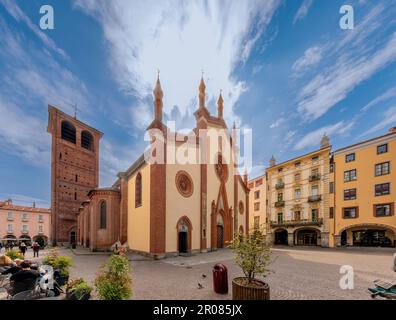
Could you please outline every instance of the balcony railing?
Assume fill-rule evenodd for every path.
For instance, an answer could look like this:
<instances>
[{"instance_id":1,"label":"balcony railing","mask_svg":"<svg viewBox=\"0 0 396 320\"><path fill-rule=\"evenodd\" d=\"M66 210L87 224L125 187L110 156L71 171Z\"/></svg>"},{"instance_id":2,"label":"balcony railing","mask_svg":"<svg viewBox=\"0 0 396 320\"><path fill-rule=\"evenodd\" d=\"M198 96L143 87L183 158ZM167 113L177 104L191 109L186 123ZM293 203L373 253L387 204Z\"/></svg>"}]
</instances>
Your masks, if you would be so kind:
<instances>
[{"instance_id":1,"label":"balcony railing","mask_svg":"<svg viewBox=\"0 0 396 320\"><path fill-rule=\"evenodd\" d=\"M270 227L287 227L306 226L319 226L323 225L323 219L321 218L320 218L313 220L311 219L291 220L279 222L277 221L271 221L270 225L272 226Z\"/></svg>"},{"instance_id":2,"label":"balcony railing","mask_svg":"<svg viewBox=\"0 0 396 320\"><path fill-rule=\"evenodd\" d=\"M275 207L279 208L280 207L284 207L285 205L285 201L279 201L275 202Z\"/></svg>"},{"instance_id":3,"label":"balcony railing","mask_svg":"<svg viewBox=\"0 0 396 320\"><path fill-rule=\"evenodd\" d=\"M310 175L309 180L311 182L317 181L321 179L321 175L319 174L312 174L314 175Z\"/></svg>"},{"instance_id":4,"label":"balcony railing","mask_svg":"<svg viewBox=\"0 0 396 320\"><path fill-rule=\"evenodd\" d=\"M22 230L21 233L23 234L27 234L30 232L27 230Z\"/></svg>"},{"instance_id":5,"label":"balcony railing","mask_svg":"<svg viewBox=\"0 0 396 320\"><path fill-rule=\"evenodd\" d=\"M284 188L285 186L284 182L278 182L275 186L276 189L279 190Z\"/></svg>"},{"instance_id":6,"label":"balcony railing","mask_svg":"<svg viewBox=\"0 0 396 320\"><path fill-rule=\"evenodd\" d=\"M27 218L22 218L22 222L28 222L30 220Z\"/></svg>"},{"instance_id":7,"label":"balcony railing","mask_svg":"<svg viewBox=\"0 0 396 320\"><path fill-rule=\"evenodd\" d=\"M7 221L14 221L14 218L12 217L7 217Z\"/></svg>"},{"instance_id":8,"label":"balcony railing","mask_svg":"<svg viewBox=\"0 0 396 320\"><path fill-rule=\"evenodd\" d=\"M313 202L318 202L322 200L322 196L320 195L312 195L314 196L309 196L308 198L308 202L312 203Z\"/></svg>"}]
</instances>

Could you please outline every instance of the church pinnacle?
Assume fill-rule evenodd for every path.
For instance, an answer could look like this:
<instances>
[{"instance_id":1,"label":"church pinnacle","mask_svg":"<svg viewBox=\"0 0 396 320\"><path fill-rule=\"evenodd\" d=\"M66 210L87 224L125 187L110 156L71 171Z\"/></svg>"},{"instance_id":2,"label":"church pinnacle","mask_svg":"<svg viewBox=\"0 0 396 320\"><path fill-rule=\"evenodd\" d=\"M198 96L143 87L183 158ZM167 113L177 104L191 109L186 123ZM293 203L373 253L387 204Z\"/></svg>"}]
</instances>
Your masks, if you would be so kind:
<instances>
[{"instance_id":1,"label":"church pinnacle","mask_svg":"<svg viewBox=\"0 0 396 320\"><path fill-rule=\"evenodd\" d=\"M158 71L158 76L155 88L153 92L154 96L155 120L162 121L162 114L163 102L162 100L164 95L162 89L159 77L159 73Z\"/></svg>"},{"instance_id":2,"label":"church pinnacle","mask_svg":"<svg viewBox=\"0 0 396 320\"><path fill-rule=\"evenodd\" d=\"M203 78L203 74L202 73L201 81L199 87L199 108L205 108L205 94L206 86Z\"/></svg>"},{"instance_id":3,"label":"church pinnacle","mask_svg":"<svg viewBox=\"0 0 396 320\"><path fill-rule=\"evenodd\" d=\"M221 91L219 96L218 103L218 118L223 118L223 103L224 101L222 96L222 92Z\"/></svg>"}]
</instances>

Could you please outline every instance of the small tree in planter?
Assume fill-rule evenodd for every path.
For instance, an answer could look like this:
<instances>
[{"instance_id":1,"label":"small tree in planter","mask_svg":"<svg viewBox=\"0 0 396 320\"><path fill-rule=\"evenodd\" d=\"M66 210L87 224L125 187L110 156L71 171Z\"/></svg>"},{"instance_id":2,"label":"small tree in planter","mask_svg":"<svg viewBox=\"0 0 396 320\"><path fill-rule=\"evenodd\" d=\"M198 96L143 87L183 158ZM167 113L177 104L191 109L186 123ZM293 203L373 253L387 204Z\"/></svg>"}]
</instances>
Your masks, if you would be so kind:
<instances>
[{"instance_id":1,"label":"small tree in planter","mask_svg":"<svg viewBox=\"0 0 396 320\"><path fill-rule=\"evenodd\" d=\"M240 266L245 276L233 279L232 285L233 287L233 300L270 300L270 290L268 284L256 278L256 276L266 277L270 271L268 267L271 256L271 250L266 241L265 237L261 231L255 230L253 233L248 235L236 234L229 247L235 252L236 256L235 260L238 266Z\"/></svg>"},{"instance_id":2,"label":"small tree in planter","mask_svg":"<svg viewBox=\"0 0 396 320\"><path fill-rule=\"evenodd\" d=\"M95 284L99 299L102 300L127 300L131 297L132 293L131 285L132 281L130 275L131 268L128 260L125 256L121 255L112 255L109 260L104 263L101 268L98 275L95 280Z\"/></svg>"},{"instance_id":3,"label":"small tree in planter","mask_svg":"<svg viewBox=\"0 0 396 320\"><path fill-rule=\"evenodd\" d=\"M48 265L50 265L54 270L59 270L59 274L56 279L56 280L60 286L62 286L66 285L69 279L69 275L70 273L69 268L73 265L73 261L70 257L64 256L60 256L58 251L56 249L52 249L43 260L43 264Z\"/></svg>"},{"instance_id":4,"label":"small tree in planter","mask_svg":"<svg viewBox=\"0 0 396 320\"><path fill-rule=\"evenodd\" d=\"M66 299L69 300L89 300L91 295L92 289L92 288L84 279L80 278L80 279L73 280L68 282L66 290Z\"/></svg>"}]
</instances>

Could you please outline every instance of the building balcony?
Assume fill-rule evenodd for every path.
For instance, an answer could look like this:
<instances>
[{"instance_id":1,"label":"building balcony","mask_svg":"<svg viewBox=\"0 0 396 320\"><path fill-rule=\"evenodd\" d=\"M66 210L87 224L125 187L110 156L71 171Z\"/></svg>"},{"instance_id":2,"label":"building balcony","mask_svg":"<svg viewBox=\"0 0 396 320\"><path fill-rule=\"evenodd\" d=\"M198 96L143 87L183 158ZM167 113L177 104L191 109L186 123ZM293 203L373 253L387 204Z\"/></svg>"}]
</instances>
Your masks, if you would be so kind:
<instances>
[{"instance_id":1,"label":"building balcony","mask_svg":"<svg viewBox=\"0 0 396 320\"><path fill-rule=\"evenodd\" d=\"M27 230L23 230L20 232L24 235L29 234L29 231Z\"/></svg>"},{"instance_id":2,"label":"building balcony","mask_svg":"<svg viewBox=\"0 0 396 320\"><path fill-rule=\"evenodd\" d=\"M314 196L310 196L309 195L308 200L309 203L318 202L322 200L322 196L320 195L312 195Z\"/></svg>"},{"instance_id":3,"label":"building balcony","mask_svg":"<svg viewBox=\"0 0 396 320\"><path fill-rule=\"evenodd\" d=\"M14 221L14 218L12 217L7 217L7 221Z\"/></svg>"},{"instance_id":4,"label":"building balcony","mask_svg":"<svg viewBox=\"0 0 396 320\"><path fill-rule=\"evenodd\" d=\"M291 227L310 226L318 226L318 227L323 225L323 219L321 218L314 220L309 219L293 220L284 221L280 222L276 221L271 221L270 225L275 228L276 227Z\"/></svg>"},{"instance_id":5,"label":"building balcony","mask_svg":"<svg viewBox=\"0 0 396 320\"><path fill-rule=\"evenodd\" d=\"M319 181L321 179L321 175L319 174L313 174L315 175L310 175L309 177L309 181L312 182Z\"/></svg>"},{"instance_id":6,"label":"building balcony","mask_svg":"<svg viewBox=\"0 0 396 320\"><path fill-rule=\"evenodd\" d=\"M275 207L277 208L286 206L285 205L285 201L281 200L283 201L279 201L275 202Z\"/></svg>"},{"instance_id":7,"label":"building balcony","mask_svg":"<svg viewBox=\"0 0 396 320\"><path fill-rule=\"evenodd\" d=\"M28 222L30 220L27 218L22 218L22 222Z\"/></svg>"},{"instance_id":8,"label":"building balcony","mask_svg":"<svg viewBox=\"0 0 396 320\"><path fill-rule=\"evenodd\" d=\"M285 186L284 182L278 182L275 186L276 190L284 189Z\"/></svg>"},{"instance_id":9,"label":"building balcony","mask_svg":"<svg viewBox=\"0 0 396 320\"><path fill-rule=\"evenodd\" d=\"M42 219L37 222L41 223L44 223L44 220Z\"/></svg>"},{"instance_id":10,"label":"building balcony","mask_svg":"<svg viewBox=\"0 0 396 320\"><path fill-rule=\"evenodd\" d=\"M43 235L44 233L44 231L39 231L38 233L39 235Z\"/></svg>"},{"instance_id":11,"label":"building balcony","mask_svg":"<svg viewBox=\"0 0 396 320\"><path fill-rule=\"evenodd\" d=\"M15 233L14 232L12 229L8 229L7 231L7 235L11 235Z\"/></svg>"}]
</instances>

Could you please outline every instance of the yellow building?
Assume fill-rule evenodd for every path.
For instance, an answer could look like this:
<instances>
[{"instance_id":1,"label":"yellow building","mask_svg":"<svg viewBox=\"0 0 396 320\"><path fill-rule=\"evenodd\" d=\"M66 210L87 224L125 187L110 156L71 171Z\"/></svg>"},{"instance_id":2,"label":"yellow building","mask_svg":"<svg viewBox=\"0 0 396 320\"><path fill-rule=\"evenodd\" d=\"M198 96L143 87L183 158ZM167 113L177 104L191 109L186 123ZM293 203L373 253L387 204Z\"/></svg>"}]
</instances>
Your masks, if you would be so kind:
<instances>
[{"instance_id":1,"label":"yellow building","mask_svg":"<svg viewBox=\"0 0 396 320\"><path fill-rule=\"evenodd\" d=\"M258 229L262 231L266 234L266 220L267 216L266 214L267 210L266 199L266 176L264 175L251 180L250 180L248 184L249 188L249 224L251 230Z\"/></svg>"},{"instance_id":2,"label":"yellow building","mask_svg":"<svg viewBox=\"0 0 396 320\"><path fill-rule=\"evenodd\" d=\"M330 163L330 151L331 147L327 136L324 136L321 142L321 148L315 151L279 164L276 164L274 157L270 162L270 167L266 169L268 210L267 237L269 241L275 244L291 245L319 245L325 247L329 247L329 207L330 195L329 191Z\"/></svg>"},{"instance_id":3,"label":"yellow building","mask_svg":"<svg viewBox=\"0 0 396 320\"><path fill-rule=\"evenodd\" d=\"M330 221L330 232L334 236L330 237L330 246L350 245L375 246L396 246L396 217L394 213L394 206L396 199L396 194L394 187L396 180L396 171L394 167L396 160L396 128L393 128L385 135L334 151L333 159L335 192L334 215Z\"/></svg>"},{"instance_id":4,"label":"yellow building","mask_svg":"<svg viewBox=\"0 0 396 320\"><path fill-rule=\"evenodd\" d=\"M189 134L174 132L162 122L163 106L163 93L159 78L154 91L154 118L147 131L151 139L147 151L124 172L119 173L117 180L111 188L93 190L89 195L90 199L81 206L79 217L79 243L94 250L107 250L118 238L122 243L127 242L129 249L159 258L170 255L187 254L194 252L203 252L225 247L236 232L247 233L249 229L249 195L246 175L243 180L234 161L236 149L234 135L229 132L223 117L223 99L220 94L217 107L217 116L212 116L205 104L205 84L202 78L199 88L199 105L195 113L196 126Z\"/></svg>"}]
</instances>

